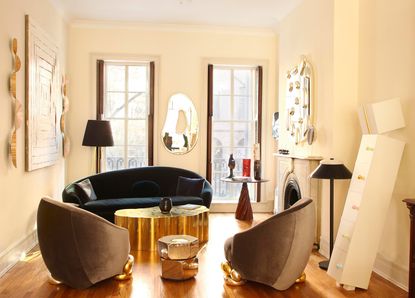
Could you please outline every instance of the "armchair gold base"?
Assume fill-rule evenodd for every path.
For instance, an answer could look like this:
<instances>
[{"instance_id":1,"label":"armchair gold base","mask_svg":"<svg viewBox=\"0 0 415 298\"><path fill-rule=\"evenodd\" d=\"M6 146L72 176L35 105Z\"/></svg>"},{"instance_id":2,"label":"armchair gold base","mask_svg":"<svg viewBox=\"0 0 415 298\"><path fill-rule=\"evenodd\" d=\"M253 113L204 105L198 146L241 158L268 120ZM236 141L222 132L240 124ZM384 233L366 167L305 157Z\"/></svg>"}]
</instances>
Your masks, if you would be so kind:
<instances>
[{"instance_id":1,"label":"armchair gold base","mask_svg":"<svg viewBox=\"0 0 415 298\"><path fill-rule=\"evenodd\" d=\"M114 279L121 281L127 280L131 278L132 276L134 260L134 257L131 255L129 255L126 264L124 265L123 272L122 274L119 274L114 277Z\"/></svg>"},{"instance_id":2,"label":"armchair gold base","mask_svg":"<svg viewBox=\"0 0 415 298\"><path fill-rule=\"evenodd\" d=\"M54 285L58 285L62 284L62 282L53 278L51 274L49 272L48 279L49 284Z\"/></svg>"},{"instance_id":3,"label":"armchair gold base","mask_svg":"<svg viewBox=\"0 0 415 298\"><path fill-rule=\"evenodd\" d=\"M242 279L242 278L238 272L234 269L233 269L228 261L226 261L221 263L221 268L224 274L224 280L226 285L233 286L240 286L246 283L246 280Z\"/></svg>"},{"instance_id":4,"label":"armchair gold base","mask_svg":"<svg viewBox=\"0 0 415 298\"><path fill-rule=\"evenodd\" d=\"M306 280L306 274L303 272L300 276L300 277L296 279L295 283L304 283Z\"/></svg>"}]
</instances>

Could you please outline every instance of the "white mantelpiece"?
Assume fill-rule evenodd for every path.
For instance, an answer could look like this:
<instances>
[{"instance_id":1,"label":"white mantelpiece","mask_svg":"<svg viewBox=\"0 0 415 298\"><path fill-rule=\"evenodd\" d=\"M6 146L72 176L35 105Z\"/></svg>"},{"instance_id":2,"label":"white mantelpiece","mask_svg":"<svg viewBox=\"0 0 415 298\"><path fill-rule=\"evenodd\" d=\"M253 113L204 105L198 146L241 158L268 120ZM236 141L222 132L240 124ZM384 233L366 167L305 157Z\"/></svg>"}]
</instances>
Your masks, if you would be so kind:
<instances>
[{"instance_id":1,"label":"white mantelpiece","mask_svg":"<svg viewBox=\"0 0 415 298\"><path fill-rule=\"evenodd\" d=\"M274 206L274 213L280 212L284 210L284 196L285 188L288 178L295 178L300 188L301 197L307 197L315 201L316 211L316 223L315 242L319 244L320 238L320 221L321 214L320 209L320 201L319 180L315 179L310 179L309 176L318 165L322 157L314 156L307 156L287 155L275 153L274 155L277 159L277 194Z\"/></svg>"}]
</instances>

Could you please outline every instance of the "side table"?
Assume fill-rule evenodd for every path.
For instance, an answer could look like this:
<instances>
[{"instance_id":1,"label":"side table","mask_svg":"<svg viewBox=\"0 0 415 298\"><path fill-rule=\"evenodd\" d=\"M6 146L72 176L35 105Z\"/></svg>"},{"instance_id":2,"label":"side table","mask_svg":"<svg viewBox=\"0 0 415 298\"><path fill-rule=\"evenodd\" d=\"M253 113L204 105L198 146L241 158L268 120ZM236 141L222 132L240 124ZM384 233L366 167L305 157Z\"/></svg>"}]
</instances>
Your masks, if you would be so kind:
<instances>
[{"instance_id":1,"label":"side table","mask_svg":"<svg viewBox=\"0 0 415 298\"><path fill-rule=\"evenodd\" d=\"M221 178L222 181L230 183L242 183L242 186L240 195L237 207L235 214L235 218L239 220L252 220L253 218L252 208L251 206L248 188L246 183L261 183L270 181L265 179L257 180L248 177L246 178Z\"/></svg>"},{"instance_id":2,"label":"side table","mask_svg":"<svg viewBox=\"0 0 415 298\"><path fill-rule=\"evenodd\" d=\"M415 251L414 253L415 247L415 199L411 199L409 198L403 200L407 205L407 206L410 211L410 245L409 268L409 272L408 293L408 297L415 297Z\"/></svg>"}]
</instances>

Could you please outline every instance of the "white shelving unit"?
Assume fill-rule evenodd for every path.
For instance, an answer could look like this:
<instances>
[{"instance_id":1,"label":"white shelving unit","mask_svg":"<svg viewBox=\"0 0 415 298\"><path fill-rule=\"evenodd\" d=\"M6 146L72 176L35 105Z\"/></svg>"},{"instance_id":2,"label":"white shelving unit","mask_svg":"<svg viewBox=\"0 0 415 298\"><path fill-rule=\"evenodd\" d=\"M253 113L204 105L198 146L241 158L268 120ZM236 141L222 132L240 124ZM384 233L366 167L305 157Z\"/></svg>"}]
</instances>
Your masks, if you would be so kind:
<instances>
[{"instance_id":1,"label":"white shelving unit","mask_svg":"<svg viewBox=\"0 0 415 298\"><path fill-rule=\"evenodd\" d=\"M367 289L381 238L401 159L405 143L382 135L363 135L344 209L327 273L332 277L347 290L353 290L357 287Z\"/></svg>"}]
</instances>

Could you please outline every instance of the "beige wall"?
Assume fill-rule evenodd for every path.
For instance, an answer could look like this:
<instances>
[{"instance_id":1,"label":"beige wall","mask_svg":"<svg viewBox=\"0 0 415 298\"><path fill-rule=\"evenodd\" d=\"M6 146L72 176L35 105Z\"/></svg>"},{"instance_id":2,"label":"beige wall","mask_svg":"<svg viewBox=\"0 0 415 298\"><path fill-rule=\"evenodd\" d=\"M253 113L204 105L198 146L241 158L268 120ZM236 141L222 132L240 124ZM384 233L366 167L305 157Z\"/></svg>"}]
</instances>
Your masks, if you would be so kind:
<instances>
[{"instance_id":1,"label":"beige wall","mask_svg":"<svg viewBox=\"0 0 415 298\"><path fill-rule=\"evenodd\" d=\"M279 71L280 77L284 78L285 72L297 63L300 55L307 55L314 67L315 75L316 124L317 134L316 142L311 146L295 146L288 140L288 136L283 134L280 143L280 148L287 148L296 154L316 155L341 159L352 171L361 137L356 110L360 104L395 97L401 97L407 127L388 134L407 143L394 192L375 266L375 271L398 284L405 286L407 282L409 239L409 222L407 209L401 200L415 195L415 185L413 181L415 165L415 153L413 137L415 133L415 101L412 82L415 75L415 39L415 3L411 0L400 1L393 4L386 0L357 1L329 0L305 1L283 20L280 27L279 44L280 50L279 61L280 67ZM335 208L335 230L337 229L349 183L348 181L336 181ZM328 185L323 181L322 198L322 240L323 250L328 237ZM280 79L279 106L280 111L284 110L285 80Z\"/></svg>"},{"instance_id":2,"label":"beige wall","mask_svg":"<svg viewBox=\"0 0 415 298\"><path fill-rule=\"evenodd\" d=\"M60 62L63 70L65 69L66 55L66 40L67 30L66 25L62 18L47 0L32 1L28 0L2 0L0 4L0 79L1 83L0 94L1 101L0 116L0 125L1 139L0 154L1 158L0 167L0 188L2 192L0 200L0 273L18 258L20 253L31 246L35 241L33 234L35 227L37 206L41 197L47 195L59 198L64 183L64 159L59 159L56 165L31 172L25 172L24 167L25 152L24 147L24 126L17 132L17 169L13 168L8 157L8 149L7 145L10 130L12 126L11 105L12 101L8 91L8 78L12 68L12 61L10 47L10 39L15 36L18 40L18 53L22 61L22 68L17 77L17 96L24 103L24 90L25 24L24 15L28 14L55 40L60 50Z\"/></svg>"},{"instance_id":3,"label":"beige wall","mask_svg":"<svg viewBox=\"0 0 415 298\"><path fill-rule=\"evenodd\" d=\"M94 59L100 57L118 59L150 56L156 58L156 82L155 125L155 165L165 165L187 168L205 176L206 168L206 146L207 62L226 63L263 63L265 67L265 81L263 134L264 138L263 155L266 161L271 160L274 147L271 132L272 113L276 110L276 64L277 38L273 32L260 32L219 30L187 26L149 26L109 24L78 24L71 25L69 41L69 68L70 78L69 95L71 103L68 126L72 141L72 151L68 161L66 183L93 173L93 149L81 146L83 134L87 119L95 118L95 76ZM200 136L196 147L187 155L173 155L165 150L162 145L160 133L163 126L169 97L176 92L184 93L192 99L200 119ZM265 162L264 176L273 178L274 173L272 163ZM274 187L273 183L268 183L264 193L266 198L273 199Z\"/></svg>"},{"instance_id":4,"label":"beige wall","mask_svg":"<svg viewBox=\"0 0 415 298\"><path fill-rule=\"evenodd\" d=\"M333 153L333 126L334 112L336 108L333 98L333 73L334 69L333 54L333 0L306 0L281 22L279 29L279 109L281 117L281 128L279 144L280 149L289 149L291 154L322 156L326 158L331 157L341 158ZM304 54L313 67L313 81L312 86L314 90L312 99L314 106L314 124L316 132L315 142L311 146L306 143L296 146L285 129L286 118L285 107L286 85L286 73L301 61L300 58ZM329 231L328 186L324 181L322 185L321 218L326 219L321 221L321 228L323 252L327 247Z\"/></svg>"},{"instance_id":5,"label":"beige wall","mask_svg":"<svg viewBox=\"0 0 415 298\"><path fill-rule=\"evenodd\" d=\"M386 0L369 0L360 2L360 9L359 26L360 30L359 45L359 102L366 103L400 96L406 123L406 128L389 133L391 137L405 141L406 145L393 195L387 220L385 224L383 239L380 246L377 267L384 267L386 262L391 262L394 266L385 269L392 278L405 284L407 276L402 274L402 270L408 270L409 239L409 223L408 210L401 200L408 197L415 197L415 185L414 181L415 173L415 91L414 87L415 69L415 2L411 0L403 0L392 3Z\"/></svg>"}]
</instances>

